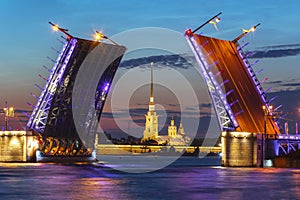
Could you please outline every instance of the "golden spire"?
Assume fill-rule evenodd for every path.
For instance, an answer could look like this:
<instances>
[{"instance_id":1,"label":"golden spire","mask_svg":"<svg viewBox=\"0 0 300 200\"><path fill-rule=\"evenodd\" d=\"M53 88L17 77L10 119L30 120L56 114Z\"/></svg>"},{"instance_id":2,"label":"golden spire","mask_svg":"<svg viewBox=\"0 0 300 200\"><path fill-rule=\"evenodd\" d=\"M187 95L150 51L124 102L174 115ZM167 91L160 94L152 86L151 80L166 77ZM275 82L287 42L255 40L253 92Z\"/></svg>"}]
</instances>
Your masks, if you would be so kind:
<instances>
[{"instance_id":1,"label":"golden spire","mask_svg":"<svg viewBox=\"0 0 300 200\"><path fill-rule=\"evenodd\" d=\"M172 116L171 122L171 126L174 126L174 117Z\"/></svg>"},{"instance_id":2,"label":"golden spire","mask_svg":"<svg viewBox=\"0 0 300 200\"><path fill-rule=\"evenodd\" d=\"M153 62L151 62L150 66L151 64L151 84L150 93L150 97L153 97L154 99L153 92Z\"/></svg>"},{"instance_id":3,"label":"golden spire","mask_svg":"<svg viewBox=\"0 0 300 200\"><path fill-rule=\"evenodd\" d=\"M179 134L184 135L185 133L184 134L184 129L182 125L182 121L181 119L180 124L178 131Z\"/></svg>"},{"instance_id":4,"label":"golden spire","mask_svg":"<svg viewBox=\"0 0 300 200\"><path fill-rule=\"evenodd\" d=\"M150 65L151 67L151 76L150 91L150 100L149 107L149 111L155 111L154 95L153 86L153 63L152 61Z\"/></svg>"}]
</instances>

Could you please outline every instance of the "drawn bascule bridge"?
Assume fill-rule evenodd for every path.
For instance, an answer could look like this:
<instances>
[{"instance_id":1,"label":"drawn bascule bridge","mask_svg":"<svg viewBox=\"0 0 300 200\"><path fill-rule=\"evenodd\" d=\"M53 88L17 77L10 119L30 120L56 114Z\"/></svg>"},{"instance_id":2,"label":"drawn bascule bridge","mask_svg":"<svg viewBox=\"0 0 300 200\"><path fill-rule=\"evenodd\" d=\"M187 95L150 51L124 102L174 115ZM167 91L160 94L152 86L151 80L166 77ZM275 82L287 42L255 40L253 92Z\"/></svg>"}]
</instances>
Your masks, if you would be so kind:
<instances>
[{"instance_id":1,"label":"drawn bascule bridge","mask_svg":"<svg viewBox=\"0 0 300 200\"><path fill-rule=\"evenodd\" d=\"M233 40L229 41L214 38L195 33L208 23L216 25L219 20L220 13L215 16L193 31L189 28L185 33L185 37L193 52L208 89L220 125L222 146L222 166L264 166L264 159L273 158L281 152L288 153L291 149L295 151L295 147L290 141L298 145L298 136L293 137L280 134L280 130L276 115L278 108L273 108L271 104L272 99L267 99L266 94L252 67L256 62L250 64L248 58L252 53L245 53L243 49L247 44L240 45L239 40L249 32L253 32L259 24L248 30L243 30L242 34ZM96 128L112 81L126 48L117 44L97 31L97 39L107 39L111 44L72 37L66 30L51 23L54 29L61 31L66 35L66 42L56 61L45 86L42 90L41 94L29 120L27 126L36 133L40 135L40 156L52 158L75 156L92 157L94 146ZM288 145L287 149L282 146Z\"/></svg>"},{"instance_id":2,"label":"drawn bascule bridge","mask_svg":"<svg viewBox=\"0 0 300 200\"><path fill-rule=\"evenodd\" d=\"M281 105L275 108L270 104L274 98L267 99L266 93L270 89L263 90L261 83L258 79L253 67L258 61L251 64L248 59L252 52L245 53L243 49L249 44L240 45L239 40L250 32L254 32L259 24L250 28L249 30L242 29L243 33L233 40L229 41L214 38L194 33L207 24L213 24L216 28L216 23L220 22L219 13L199 27L194 30L188 29L185 33L185 37L194 54L213 103L220 127L221 132L222 150L222 165L227 166L264 166L264 161L268 159L273 159L281 153L288 153L298 147L300 137L297 135L285 135L281 134L278 120L281 116L278 116Z\"/></svg>"},{"instance_id":3,"label":"drawn bascule bridge","mask_svg":"<svg viewBox=\"0 0 300 200\"><path fill-rule=\"evenodd\" d=\"M94 159L93 152L95 141L95 135L97 126L106 98L108 92L118 66L125 52L126 48L115 43L107 37L97 31L96 36L96 40L105 39L109 40L111 44L98 41L93 41L74 37L68 33L66 29L61 28L50 22L54 30L62 31L66 36L63 48L54 62L54 66L48 79L40 95L29 120L27 126L36 133L40 135L40 155L40 159L64 157L65 156L81 157Z\"/></svg>"}]
</instances>

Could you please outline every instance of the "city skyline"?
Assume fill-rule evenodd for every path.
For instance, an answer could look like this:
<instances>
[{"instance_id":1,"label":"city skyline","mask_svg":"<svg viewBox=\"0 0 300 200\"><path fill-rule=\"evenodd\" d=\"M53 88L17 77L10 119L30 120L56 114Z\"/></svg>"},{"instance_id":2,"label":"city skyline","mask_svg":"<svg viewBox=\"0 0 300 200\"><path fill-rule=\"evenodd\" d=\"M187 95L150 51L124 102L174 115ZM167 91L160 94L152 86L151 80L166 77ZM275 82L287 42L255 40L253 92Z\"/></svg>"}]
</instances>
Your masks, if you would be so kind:
<instances>
[{"instance_id":1,"label":"city skyline","mask_svg":"<svg viewBox=\"0 0 300 200\"><path fill-rule=\"evenodd\" d=\"M266 89L272 86L272 91L277 92L288 90L296 91L300 90L300 82L299 77L300 71L297 67L300 60L300 51L298 39L299 31L294 27L299 18L296 14L300 4L294 0L288 4L278 1L271 5L266 2L239 2L229 1L221 3L214 3L202 2L200 9L194 9L195 0L187 4L181 1L170 4L164 2L154 1L145 4L134 2L126 3L118 0L111 3L90 1L86 2L47 1L42 4L35 1L9 1L1 3L1 11L2 19L8 19L1 25L10 31L5 31L0 34L3 39L0 49L1 75L1 93L0 104L3 108L5 101L21 110L31 110L25 103L30 102L35 105L35 99L30 95L31 91L38 96L40 92L33 84L37 84L43 87L45 81L39 78L39 74L48 78L48 72L42 68L43 64L52 69L52 63L46 57L56 59L57 53L50 48L53 47L60 51L60 43L56 41L61 35L52 32L47 22L51 21L69 29L70 33L75 36L92 39L93 30L101 30L107 35L112 36L131 29L147 27L157 27L170 29L182 34L188 28L194 28L220 11L223 12L218 32L210 25L201 30L207 35L228 40L233 39L241 33L241 28L249 28L259 22L262 24L255 33L245 37L242 42L250 42L248 49L257 53L253 55L253 60L260 59L255 69L260 72L261 67L265 69L258 75L261 81L268 77L268 81L262 86ZM191 71L187 71L186 76L195 82L195 88L197 85L197 81L201 81L201 76L192 77ZM149 57L154 53L148 51L140 53L139 57ZM141 109L143 104L147 102L133 102L137 109ZM136 74L143 74L145 70L137 68ZM284 105L285 99L278 99L279 103ZM293 108L296 113L300 102ZM87 8L85 12L80 12L81 7ZM179 41L178 46L187 45ZM119 75L126 72L119 70ZM155 55L161 52L154 51ZM164 70L159 67L160 73ZM130 52L126 55L130 58Z\"/></svg>"}]
</instances>

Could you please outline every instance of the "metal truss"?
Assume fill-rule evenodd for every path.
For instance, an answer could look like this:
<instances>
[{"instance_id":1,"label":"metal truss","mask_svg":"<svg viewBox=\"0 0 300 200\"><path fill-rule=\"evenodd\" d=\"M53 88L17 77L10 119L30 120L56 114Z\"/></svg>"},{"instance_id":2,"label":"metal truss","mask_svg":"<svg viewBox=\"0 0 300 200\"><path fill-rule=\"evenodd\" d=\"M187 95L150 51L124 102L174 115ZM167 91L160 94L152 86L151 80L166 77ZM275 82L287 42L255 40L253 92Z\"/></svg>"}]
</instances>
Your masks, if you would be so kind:
<instances>
[{"instance_id":1,"label":"metal truss","mask_svg":"<svg viewBox=\"0 0 300 200\"><path fill-rule=\"evenodd\" d=\"M298 134L294 135L284 134L280 134L282 135L278 135L276 139L275 152L276 156L278 156L282 155L281 151L282 152L286 155L290 153L291 151L295 151L300 150L300 146L299 141L300 137Z\"/></svg>"},{"instance_id":2,"label":"metal truss","mask_svg":"<svg viewBox=\"0 0 300 200\"><path fill-rule=\"evenodd\" d=\"M72 38L64 45L62 50L58 57L48 80L38 100L36 107L35 107L27 124L28 127L37 131L41 133L44 132L51 105L52 102L56 91L59 84L62 79L65 70L74 49L76 45L77 41L75 38ZM55 112L55 108L51 110L53 111L51 112ZM59 114L58 112L57 115Z\"/></svg>"},{"instance_id":3,"label":"metal truss","mask_svg":"<svg viewBox=\"0 0 300 200\"><path fill-rule=\"evenodd\" d=\"M252 80L256 87L257 92L259 93L261 98L266 106L267 109L270 116L276 116L278 112L275 111L279 108L279 107L276 109L269 109L270 104L271 100L267 100L266 94L267 92L270 88L265 91L263 89L260 81L258 81L258 79L252 67L254 64L250 64L247 58L252 53L245 54L243 50L243 47L239 46L238 42L235 43L235 44L239 53L240 59L241 57L247 69L247 71L252 79ZM277 121L274 121L278 129L280 129L279 125ZM259 61L257 59L257 61L255 63Z\"/></svg>"},{"instance_id":4,"label":"metal truss","mask_svg":"<svg viewBox=\"0 0 300 200\"><path fill-rule=\"evenodd\" d=\"M266 103L267 102L266 97L266 95L262 87L260 82L259 82L257 77L253 69L251 64L249 62L247 58L248 56L244 53L243 48L244 47L240 47L238 43L235 43L238 51L239 53L240 59L241 57L244 63L247 68L247 71L252 79L255 85L257 90L261 97L263 101L264 102Z\"/></svg>"}]
</instances>

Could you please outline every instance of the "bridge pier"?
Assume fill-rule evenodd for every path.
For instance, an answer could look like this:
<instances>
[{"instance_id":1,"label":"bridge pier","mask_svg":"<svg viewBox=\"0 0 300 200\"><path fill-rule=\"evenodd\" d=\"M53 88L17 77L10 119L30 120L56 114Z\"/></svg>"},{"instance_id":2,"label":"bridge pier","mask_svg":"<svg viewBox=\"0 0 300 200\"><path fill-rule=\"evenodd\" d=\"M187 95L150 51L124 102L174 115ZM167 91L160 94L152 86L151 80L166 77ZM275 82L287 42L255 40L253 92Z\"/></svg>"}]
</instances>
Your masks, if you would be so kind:
<instances>
[{"instance_id":1,"label":"bridge pier","mask_svg":"<svg viewBox=\"0 0 300 200\"><path fill-rule=\"evenodd\" d=\"M223 132L221 136L222 146L222 166L231 167L297 167L297 169L300 165L300 137L296 135L280 135L268 134L265 139L263 134L250 133L244 132Z\"/></svg>"},{"instance_id":2,"label":"bridge pier","mask_svg":"<svg viewBox=\"0 0 300 200\"><path fill-rule=\"evenodd\" d=\"M222 161L221 165L223 166L230 167L255 167L260 163L258 162L261 157L259 156L257 135L256 133L242 132L222 132L221 134L222 152Z\"/></svg>"},{"instance_id":3,"label":"bridge pier","mask_svg":"<svg viewBox=\"0 0 300 200\"><path fill-rule=\"evenodd\" d=\"M32 132L28 131L0 131L0 162L36 162L35 152L38 147L37 140L36 142L36 137L32 135Z\"/></svg>"}]
</instances>

